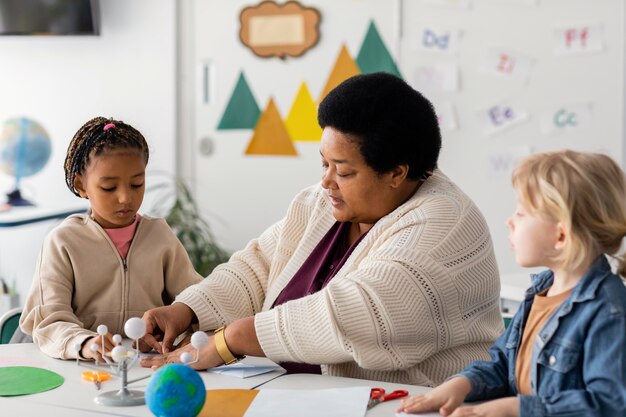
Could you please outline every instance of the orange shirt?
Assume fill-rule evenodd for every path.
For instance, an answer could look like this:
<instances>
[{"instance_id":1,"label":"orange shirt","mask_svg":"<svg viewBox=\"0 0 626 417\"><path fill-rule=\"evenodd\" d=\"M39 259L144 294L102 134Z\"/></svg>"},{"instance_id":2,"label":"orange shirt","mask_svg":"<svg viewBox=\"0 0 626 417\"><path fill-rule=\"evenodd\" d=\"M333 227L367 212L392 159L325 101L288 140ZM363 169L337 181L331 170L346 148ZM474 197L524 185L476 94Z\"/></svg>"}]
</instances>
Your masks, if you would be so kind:
<instances>
[{"instance_id":1,"label":"orange shirt","mask_svg":"<svg viewBox=\"0 0 626 417\"><path fill-rule=\"evenodd\" d=\"M535 295L523 332L521 343L517 354L515 371L518 391L520 394L527 395L532 394L530 383L530 368L532 356L532 351L537 335L545 323L556 309L563 303L570 294L572 289L554 296L546 297L547 290L540 294Z\"/></svg>"}]
</instances>

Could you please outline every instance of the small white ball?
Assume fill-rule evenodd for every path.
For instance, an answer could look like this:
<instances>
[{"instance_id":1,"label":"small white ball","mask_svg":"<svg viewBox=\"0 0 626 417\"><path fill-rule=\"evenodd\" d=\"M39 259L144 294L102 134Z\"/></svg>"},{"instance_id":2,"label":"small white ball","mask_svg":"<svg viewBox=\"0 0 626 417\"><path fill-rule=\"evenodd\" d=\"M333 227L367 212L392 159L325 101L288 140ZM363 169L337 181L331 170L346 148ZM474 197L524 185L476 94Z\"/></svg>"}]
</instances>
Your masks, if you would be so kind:
<instances>
[{"instance_id":1,"label":"small white ball","mask_svg":"<svg viewBox=\"0 0 626 417\"><path fill-rule=\"evenodd\" d=\"M145 335L146 331L146 324L142 319L137 317L133 317L126 321L124 328L126 335L130 338L135 340L139 339Z\"/></svg>"},{"instance_id":2,"label":"small white ball","mask_svg":"<svg viewBox=\"0 0 626 417\"><path fill-rule=\"evenodd\" d=\"M205 347L208 343L208 336L205 332L199 331L195 332L194 332L191 338L191 343L193 347L197 349L201 349Z\"/></svg>"},{"instance_id":3,"label":"small white ball","mask_svg":"<svg viewBox=\"0 0 626 417\"><path fill-rule=\"evenodd\" d=\"M180 355L180 359L182 363L186 365L186 364L190 363L193 359L193 357L191 353L189 352L184 352Z\"/></svg>"},{"instance_id":4,"label":"small white ball","mask_svg":"<svg viewBox=\"0 0 626 417\"><path fill-rule=\"evenodd\" d=\"M127 351L125 347L123 346L115 346L111 352L111 356L112 358L115 362L119 362L123 360L127 357Z\"/></svg>"},{"instance_id":5,"label":"small white ball","mask_svg":"<svg viewBox=\"0 0 626 417\"><path fill-rule=\"evenodd\" d=\"M74 348L75 352L80 352L82 347L83 346L79 343L75 343L77 344L74 344Z\"/></svg>"},{"instance_id":6,"label":"small white ball","mask_svg":"<svg viewBox=\"0 0 626 417\"><path fill-rule=\"evenodd\" d=\"M96 343L92 343L89 347L90 350L95 353L98 349L98 345Z\"/></svg>"},{"instance_id":7,"label":"small white ball","mask_svg":"<svg viewBox=\"0 0 626 417\"><path fill-rule=\"evenodd\" d=\"M106 335L108 331L108 327L106 325L102 324L97 327L97 333L101 336L102 336Z\"/></svg>"},{"instance_id":8,"label":"small white ball","mask_svg":"<svg viewBox=\"0 0 626 417\"><path fill-rule=\"evenodd\" d=\"M113 342L117 345L121 343L122 339L122 336L118 334L115 334L112 338Z\"/></svg>"}]
</instances>

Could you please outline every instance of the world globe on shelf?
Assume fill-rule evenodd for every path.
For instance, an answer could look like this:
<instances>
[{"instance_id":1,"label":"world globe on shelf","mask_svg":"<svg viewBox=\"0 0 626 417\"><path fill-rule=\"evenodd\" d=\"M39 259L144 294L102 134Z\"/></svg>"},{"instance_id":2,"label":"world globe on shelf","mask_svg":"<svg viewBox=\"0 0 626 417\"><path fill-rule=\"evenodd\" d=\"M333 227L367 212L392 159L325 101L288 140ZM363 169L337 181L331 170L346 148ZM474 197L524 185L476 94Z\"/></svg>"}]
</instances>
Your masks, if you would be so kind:
<instances>
[{"instance_id":1,"label":"world globe on shelf","mask_svg":"<svg viewBox=\"0 0 626 417\"><path fill-rule=\"evenodd\" d=\"M32 204L22 198L19 188L20 180L38 173L47 163L51 154L51 144L49 136L45 129L36 121L23 117L19 117L6 120L0 133L0 172L15 177L15 188L8 195L8 204L16 206Z\"/></svg>"},{"instance_id":2,"label":"world globe on shelf","mask_svg":"<svg viewBox=\"0 0 626 417\"><path fill-rule=\"evenodd\" d=\"M199 414L204 404L206 397L206 391L202 379L195 370L185 365L179 364L168 364L156 371L151 378L145 393L145 401L149 408L155 416L164 417L194 417Z\"/></svg>"}]
</instances>

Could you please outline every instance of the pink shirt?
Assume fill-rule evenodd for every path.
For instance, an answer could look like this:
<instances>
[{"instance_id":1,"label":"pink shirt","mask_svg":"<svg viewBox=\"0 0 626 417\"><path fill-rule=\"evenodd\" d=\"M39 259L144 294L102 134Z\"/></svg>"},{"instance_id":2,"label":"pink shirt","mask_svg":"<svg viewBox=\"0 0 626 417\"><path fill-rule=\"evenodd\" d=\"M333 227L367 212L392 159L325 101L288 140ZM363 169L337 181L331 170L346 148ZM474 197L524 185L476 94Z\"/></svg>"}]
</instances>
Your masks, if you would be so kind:
<instances>
[{"instance_id":1,"label":"pink shirt","mask_svg":"<svg viewBox=\"0 0 626 417\"><path fill-rule=\"evenodd\" d=\"M136 214L134 222L128 226L121 228L104 229L107 234L116 247L119 253L124 260L128 253L131 244L133 239L136 228L141 216L138 214Z\"/></svg>"}]
</instances>

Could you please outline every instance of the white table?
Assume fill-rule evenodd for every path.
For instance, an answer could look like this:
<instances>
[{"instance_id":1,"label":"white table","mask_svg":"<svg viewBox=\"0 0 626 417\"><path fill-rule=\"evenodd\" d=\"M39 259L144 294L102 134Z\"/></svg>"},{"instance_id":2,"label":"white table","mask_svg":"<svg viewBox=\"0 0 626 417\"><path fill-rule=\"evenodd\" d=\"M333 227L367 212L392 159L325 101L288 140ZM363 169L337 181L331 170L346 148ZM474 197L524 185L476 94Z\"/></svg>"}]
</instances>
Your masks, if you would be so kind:
<instances>
[{"instance_id":1,"label":"white table","mask_svg":"<svg viewBox=\"0 0 626 417\"><path fill-rule=\"evenodd\" d=\"M108 416L135 417L153 416L146 405L130 407L111 407L95 404L93 398L101 392L116 391L121 387L120 379L116 377L103 383L100 391L95 390L93 383L82 380L81 376L82 372L92 368L82 365L78 366L75 361L66 361L50 358L43 354L32 344L18 344L0 345L0 367L12 362L18 365L41 367L58 373L65 378L65 382L58 388L38 394L14 397L0 397L0 412L3 416L50 417ZM363 386L372 387L380 387L390 392L396 389L406 389L410 395L427 392L431 388L408 385L349 378L307 374L284 375L284 370L279 370L245 379L205 372L199 372L207 389L321 389ZM398 400L378 404L367 412L366 417L394 416L394 410L400 405ZM128 379L132 380L153 373L150 369L136 366L129 371ZM269 359L249 357L243 361L260 365L273 364ZM129 385L129 389L145 391L149 378ZM424 416L439 416L435 412Z\"/></svg>"},{"instance_id":2,"label":"white table","mask_svg":"<svg viewBox=\"0 0 626 417\"><path fill-rule=\"evenodd\" d=\"M0 414L8 416L31 416L35 417L72 416L129 416L134 417L153 416L146 405L127 407L112 407L95 404L93 400L96 395L103 392L120 390L121 378L113 376L111 380L103 382L100 392L96 390L93 383L83 380L81 376L83 371L93 369L82 364L78 366L75 361L67 361L50 358L40 352L33 343L17 344L0 345L0 366L12 360L25 366L36 366L53 371L65 377L65 382L58 388L38 394L13 397L0 397ZM229 388L252 389L285 373L282 369L247 378L241 378L205 372L199 372L207 389L224 389ZM137 365L128 371L128 381L154 373L151 369ZM145 391L149 378L129 385L127 389ZM259 364L273 364L269 359L249 357L244 362ZM16 411L5 415L5 410Z\"/></svg>"},{"instance_id":3,"label":"white table","mask_svg":"<svg viewBox=\"0 0 626 417\"><path fill-rule=\"evenodd\" d=\"M63 219L71 214L85 212L88 210L89 206L84 200L78 200L77 203L60 205L40 206L25 206L13 207L6 211L0 212L0 228L7 228L30 224L53 219Z\"/></svg>"}]
</instances>

